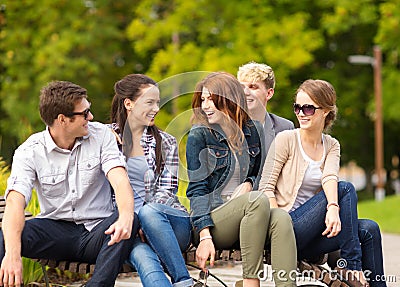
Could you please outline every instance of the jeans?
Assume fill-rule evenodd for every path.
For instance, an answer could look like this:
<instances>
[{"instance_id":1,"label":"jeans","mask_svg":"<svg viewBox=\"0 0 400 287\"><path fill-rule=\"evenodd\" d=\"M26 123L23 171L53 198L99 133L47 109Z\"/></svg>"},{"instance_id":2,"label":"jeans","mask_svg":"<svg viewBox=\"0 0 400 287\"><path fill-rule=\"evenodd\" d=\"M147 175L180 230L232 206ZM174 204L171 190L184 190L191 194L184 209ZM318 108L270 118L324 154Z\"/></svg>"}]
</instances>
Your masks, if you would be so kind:
<instances>
[{"instance_id":1,"label":"jeans","mask_svg":"<svg viewBox=\"0 0 400 287\"><path fill-rule=\"evenodd\" d=\"M110 287L114 286L115 281L122 265L132 247L133 239L137 231L138 220L135 216L131 239L127 240L123 240L108 247L111 236L103 233L118 219L118 213L116 210L110 217L106 218L90 231L86 230L83 224L78 225L73 222L39 218L35 218L25 222L25 226L22 233L22 256L30 258L39 258L61 260L85 262L87 263L96 264L93 276L86 286L91 287ZM0 255L1 261L5 254L3 234L0 231Z\"/></svg>"},{"instance_id":2,"label":"jeans","mask_svg":"<svg viewBox=\"0 0 400 287\"><path fill-rule=\"evenodd\" d=\"M157 203L150 203L143 206L140 210L138 215L142 230L149 244L141 242L139 238L135 239L134 245L129 257L129 261L137 270L141 279L143 286L180 286L184 287L193 285L193 281L186 267L182 254L190 244L191 234L191 225L189 216L185 211L178 210L166 205ZM172 284L167 278L164 272L164 267L171 278Z\"/></svg>"},{"instance_id":3,"label":"jeans","mask_svg":"<svg viewBox=\"0 0 400 287\"><path fill-rule=\"evenodd\" d=\"M353 270L362 270L361 260L362 254L358 232L357 197L354 187L351 183L342 181L338 183L338 199L340 207L339 217L340 216L342 230L337 236L329 238L321 235L326 228L325 221L327 201L325 194L322 190L298 208L290 213L293 223L299 259L312 258L321 254L328 253L340 249L341 251L341 257L345 260L346 268Z\"/></svg>"},{"instance_id":4,"label":"jeans","mask_svg":"<svg viewBox=\"0 0 400 287\"><path fill-rule=\"evenodd\" d=\"M371 220L365 219L359 219L359 227L358 231L359 237L361 243L362 255L362 266L366 277L369 281L371 287L385 287L387 286L385 281L382 281L384 273L383 265L382 244L381 235L379 227L377 223Z\"/></svg>"}]
</instances>

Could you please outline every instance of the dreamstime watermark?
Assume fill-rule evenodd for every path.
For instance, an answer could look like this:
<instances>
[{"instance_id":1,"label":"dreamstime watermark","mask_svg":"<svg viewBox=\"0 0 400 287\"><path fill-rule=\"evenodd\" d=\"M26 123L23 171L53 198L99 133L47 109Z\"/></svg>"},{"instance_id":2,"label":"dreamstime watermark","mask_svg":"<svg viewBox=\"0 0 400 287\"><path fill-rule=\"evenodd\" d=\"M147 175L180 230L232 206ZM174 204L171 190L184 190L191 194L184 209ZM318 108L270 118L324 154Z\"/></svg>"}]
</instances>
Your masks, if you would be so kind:
<instances>
[{"instance_id":1,"label":"dreamstime watermark","mask_svg":"<svg viewBox=\"0 0 400 287\"><path fill-rule=\"evenodd\" d=\"M341 257L337 262L337 267L342 268L338 270L334 269L333 270L324 268L307 270L303 270L300 272L296 270L291 270L289 273L285 270L278 270L270 269L267 264L264 266L264 270L260 270L257 274L259 281L266 281L277 280L283 282L300 280L298 281L304 281L308 279L312 279L320 281L336 281L334 280L347 281L360 280L361 273L358 271L353 271L341 272L342 269L347 267L347 261ZM379 282L396 283L397 279L396 275L377 275L373 276L373 272L370 270L363 270L362 272L366 281L371 282Z\"/></svg>"}]
</instances>

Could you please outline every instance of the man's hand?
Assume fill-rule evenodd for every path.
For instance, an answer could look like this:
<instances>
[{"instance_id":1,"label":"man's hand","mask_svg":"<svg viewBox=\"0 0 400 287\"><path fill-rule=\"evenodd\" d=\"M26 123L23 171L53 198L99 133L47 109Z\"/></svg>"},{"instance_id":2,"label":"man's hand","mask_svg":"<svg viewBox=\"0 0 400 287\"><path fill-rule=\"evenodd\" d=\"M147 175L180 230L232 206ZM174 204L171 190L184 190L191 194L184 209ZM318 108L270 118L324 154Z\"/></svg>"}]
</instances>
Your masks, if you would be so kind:
<instances>
[{"instance_id":1,"label":"man's hand","mask_svg":"<svg viewBox=\"0 0 400 287\"><path fill-rule=\"evenodd\" d=\"M108 228L105 232L105 234L109 234L111 235L111 239L108 243L109 247L110 246L121 241L122 240L129 239L131 236L133 221L133 214L132 216L128 216L122 217L121 214L117 221Z\"/></svg>"},{"instance_id":2,"label":"man's hand","mask_svg":"<svg viewBox=\"0 0 400 287\"><path fill-rule=\"evenodd\" d=\"M6 201L6 205L2 223L2 229L4 237L5 253L3 260L0 267L0 286L21 286L22 282L22 268L21 245L21 236L25 221L24 209L25 207L25 199L23 195L16 191L13 190L9 192Z\"/></svg>"},{"instance_id":3,"label":"man's hand","mask_svg":"<svg viewBox=\"0 0 400 287\"><path fill-rule=\"evenodd\" d=\"M4 287L13 286L19 287L22 286L23 281L22 274L22 257L20 256L13 256L6 252L6 253L1 264L0 273L0 286L6 286Z\"/></svg>"}]
</instances>

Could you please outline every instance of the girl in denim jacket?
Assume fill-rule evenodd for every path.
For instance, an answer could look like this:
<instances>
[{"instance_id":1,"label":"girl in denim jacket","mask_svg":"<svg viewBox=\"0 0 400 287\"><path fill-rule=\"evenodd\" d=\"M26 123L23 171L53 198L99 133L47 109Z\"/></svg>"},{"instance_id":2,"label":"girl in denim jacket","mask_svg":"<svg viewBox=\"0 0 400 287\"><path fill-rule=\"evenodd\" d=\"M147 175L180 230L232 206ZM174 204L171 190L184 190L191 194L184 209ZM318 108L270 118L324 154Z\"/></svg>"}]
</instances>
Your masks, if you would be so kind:
<instances>
[{"instance_id":1,"label":"girl in denim jacket","mask_svg":"<svg viewBox=\"0 0 400 287\"><path fill-rule=\"evenodd\" d=\"M244 286L259 286L263 268L263 251L271 243L272 261L276 286L295 286L296 271L296 250L293 229L288 213L279 209L270 210L267 197L260 192L252 191L257 176L260 171L261 155L260 134L261 128L258 123L251 121L247 113L246 98L242 87L235 77L227 73L218 72L210 74L197 84L192 101L193 117L192 121L194 124L189 133L186 152L189 181L187 192L191 208L191 217L195 230L196 260L201 269L206 270L206 262L210 257L210 265L214 264L215 249L240 248L242 256L243 278ZM280 276L276 276L279 271Z\"/></svg>"}]
</instances>

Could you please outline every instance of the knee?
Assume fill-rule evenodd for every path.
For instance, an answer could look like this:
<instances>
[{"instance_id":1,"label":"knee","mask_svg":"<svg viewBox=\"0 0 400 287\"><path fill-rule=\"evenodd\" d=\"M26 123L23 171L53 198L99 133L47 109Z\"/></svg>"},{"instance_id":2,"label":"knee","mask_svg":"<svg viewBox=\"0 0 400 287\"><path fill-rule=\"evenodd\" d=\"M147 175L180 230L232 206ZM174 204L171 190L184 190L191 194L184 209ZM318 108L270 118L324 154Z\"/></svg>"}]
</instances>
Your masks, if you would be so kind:
<instances>
[{"instance_id":1,"label":"knee","mask_svg":"<svg viewBox=\"0 0 400 287\"><path fill-rule=\"evenodd\" d=\"M258 208L257 209L260 213L264 213L269 214L270 212L270 205L268 197L262 192L254 191L255 192L251 192L249 196L249 203L250 203Z\"/></svg>"},{"instance_id":2,"label":"knee","mask_svg":"<svg viewBox=\"0 0 400 287\"><path fill-rule=\"evenodd\" d=\"M365 243L366 240L372 240L377 241L375 240L381 241L381 234L379 226L375 221L367 219L360 219L359 222L359 236L360 242L361 244Z\"/></svg>"},{"instance_id":3,"label":"knee","mask_svg":"<svg viewBox=\"0 0 400 287\"><path fill-rule=\"evenodd\" d=\"M155 221L154 219L159 216L160 213L156 205L155 205L151 203L145 205L139 210L138 217L142 225L146 225L150 224Z\"/></svg>"},{"instance_id":4,"label":"knee","mask_svg":"<svg viewBox=\"0 0 400 287\"><path fill-rule=\"evenodd\" d=\"M150 204L146 204L142 207L140 209L138 213L138 216L141 221L142 219L153 215L155 211L153 204L149 203Z\"/></svg>"},{"instance_id":5,"label":"knee","mask_svg":"<svg viewBox=\"0 0 400 287\"><path fill-rule=\"evenodd\" d=\"M339 182L338 183L338 191L339 197L344 197L345 195L349 195L353 197L357 198L357 194L354 185L350 182L345 181L341 181Z\"/></svg>"},{"instance_id":6,"label":"knee","mask_svg":"<svg viewBox=\"0 0 400 287\"><path fill-rule=\"evenodd\" d=\"M147 264L149 266L146 266L146 261L147 262L159 262L159 261L158 257L147 243L142 243L138 237L134 241L133 246L130 252L129 257L129 261L132 265L138 269L142 269L142 267L147 267L151 266L153 264Z\"/></svg>"},{"instance_id":7,"label":"knee","mask_svg":"<svg viewBox=\"0 0 400 287\"><path fill-rule=\"evenodd\" d=\"M279 230L293 232L293 227L292 220L289 214L289 213L282 209L278 208L272 208L270 214L270 227L273 228L278 228Z\"/></svg>"}]
</instances>

